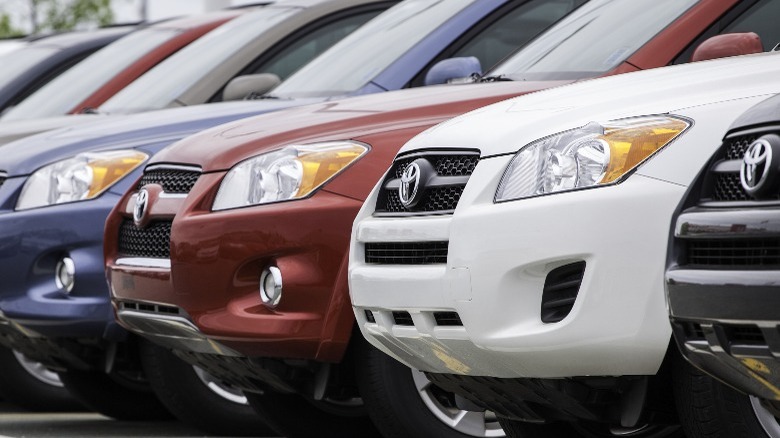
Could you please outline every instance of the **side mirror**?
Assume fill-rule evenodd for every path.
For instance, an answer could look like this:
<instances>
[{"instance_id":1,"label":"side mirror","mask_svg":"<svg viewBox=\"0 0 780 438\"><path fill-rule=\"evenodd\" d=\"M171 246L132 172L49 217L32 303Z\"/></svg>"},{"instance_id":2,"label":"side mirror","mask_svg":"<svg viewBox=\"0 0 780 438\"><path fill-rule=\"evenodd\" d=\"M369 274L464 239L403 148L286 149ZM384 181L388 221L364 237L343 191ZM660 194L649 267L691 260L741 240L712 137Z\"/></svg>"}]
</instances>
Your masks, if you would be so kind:
<instances>
[{"instance_id":1,"label":"side mirror","mask_svg":"<svg viewBox=\"0 0 780 438\"><path fill-rule=\"evenodd\" d=\"M264 73L262 74L255 74L236 77L229 82L225 87L223 93L223 101L241 100L252 94L261 95L267 93L281 83L280 79L276 74Z\"/></svg>"},{"instance_id":2,"label":"side mirror","mask_svg":"<svg viewBox=\"0 0 780 438\"><path fill-rule=\"evenodd\" d=\"M691 59L692 62L719 58L733 56L743 55L763 52L763 45L759 36L755 33L751 32L745 33L733 33L718 35L710 38L702 42L695 50Z\"/></svg>"},{"instance_id":3,"label":"side mirror","mask_svg":"<svg viewBox=\"0 0 780 438\"><path fill-rule=\"evenodd\" d=\"M454 79L466 78L476 74L481 75L482 71L479 59L475 57L460 57L456 58L451 58L440 61L431 67L427 73L423 84L428 85L444 84L449 82Z\"/></svg>"}]
</instances>

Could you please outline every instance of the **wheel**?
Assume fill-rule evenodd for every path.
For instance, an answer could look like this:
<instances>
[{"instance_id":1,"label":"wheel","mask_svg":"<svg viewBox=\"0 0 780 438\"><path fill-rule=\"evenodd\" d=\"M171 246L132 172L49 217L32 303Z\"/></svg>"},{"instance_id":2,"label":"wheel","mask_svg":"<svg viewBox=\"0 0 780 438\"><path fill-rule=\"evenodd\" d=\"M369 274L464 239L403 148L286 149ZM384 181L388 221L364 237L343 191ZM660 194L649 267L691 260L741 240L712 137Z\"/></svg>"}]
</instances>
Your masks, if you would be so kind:
<instances>
[{"instance_id":1,"label":"wheel","mask_svg":"<svg viewBox=\"0 0 780 438\"><path fill-rule=\"evenodd\" d=\"M314 401L297 394L285 394L269 391L262 394L246 392L246 396L250 404L255 410L275 432L287 438L335 438L354 437L369 438L382 436L367 415L361 399Z\"/></svg>"},{"instance_id":2,"label":"wheel","mask_svg":"<svg viewBox=\"0 0 780 438\"><path fill-rule=\"evenodd\" d=\"M241 391L223 383L204 371L185 362L166 349L145 342L141 344L142 362L145 373L151 384L154 391L166 407L180 420L210 434L217 435L248 436L265 436L273 432L248 404L247 399Z\"/></svg>"},{"instance_id":3,"label":"wheel","mask_svg":"<svg viewBox=\"0 0 780 438\"><path fill-rule=\"evenodd\" d=\"M771 411L778 412L777 408L769 410L759 398L745 395L718 381L695 368L680 357L675 368L675 397L681 422L688 437L693 438L780 438L780 425L777 418Z\"/></svg>"},{"instance_id":4,"label":"wheel","mask_svg":"<svg viewBox=\"0 0 780 438\"><path fill-rule=\"evenodd\" d=\"M465 411L456 407L454 395L439 388L430 382L421 371L412 370L364 341L353 338L353 342L360 342L360 347L356 349L358 367L356 371L360 390L371 417L385 437L451 437L455 438L478 437L501 437L506 436L496 417L490 412Z\"/></svg>"},{"instance_id":5,"label":"wheel","mask_svg":"<svg viewBox=\"0 0 780 438\"><path fill-rule=\"evenodd\" d=\"M16 351L5 347L0 347L0 389L0 396L5 400L32 411L81 411L85 409L83 405L71 395L64 387L57 374L38 362L33 361Z\"/></svg>"},{"instance_id":6,"label":"wheel","mask_svg":"<svg viewBox=\"0 0 780 438\"><path fill-rule=\"evenodd\" d=\"M58 373L59 377L67 390L89 408L101 414L118 420L135 421L147 421L168 420L172 418L170 413L150 389L148 383L136 375L115 372L108 374L98 371L84 371L71 370Z\"/></svg>"}]
</instances>

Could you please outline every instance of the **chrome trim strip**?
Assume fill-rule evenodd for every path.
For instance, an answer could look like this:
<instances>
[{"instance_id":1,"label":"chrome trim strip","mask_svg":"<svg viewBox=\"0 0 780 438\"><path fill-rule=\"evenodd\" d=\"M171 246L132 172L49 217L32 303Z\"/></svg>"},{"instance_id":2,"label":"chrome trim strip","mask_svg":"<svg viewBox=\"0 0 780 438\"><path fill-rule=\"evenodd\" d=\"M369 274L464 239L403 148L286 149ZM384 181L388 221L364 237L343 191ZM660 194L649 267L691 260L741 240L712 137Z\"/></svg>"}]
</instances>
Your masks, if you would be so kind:
<instances>
[{"instance_id":1,"label":"chrome trim strip","mask_svg":"<svg viewBox=\"0 0 780 438\"><path fill-rule=\"evenodd\" d=\"M182 199L186 199L188 195L188 193L173 193L161 192L158 197L159 198L169 198ZM132 195L135 196L137 195Z\"/></svg>"},{"instance_id":2,"label":"chrome trim strip","mask_svg":"<svg viewBox=\"0 0 780 438\"><path fill-rule=\"evenodd\" d=\"M198 166L174 165L168 164L164 164L153 164L146 167L144 171L147 171L161 169L166 169L177 170L202 172L202 168Z\"/></svg>"},{"instance_id":3,"label":"chrome trim strip","mask_svg":"<svg viewBox=\"0 0 780 438\"><path fill-rule=\"evenodd\" d=\"M116 265L128 266L145 267L153 268L170 269L171 267L171 263L170 259L161 259L138 257L125 257L123 258L118 258L115 262Z\"/></svg>"}]
</instances>

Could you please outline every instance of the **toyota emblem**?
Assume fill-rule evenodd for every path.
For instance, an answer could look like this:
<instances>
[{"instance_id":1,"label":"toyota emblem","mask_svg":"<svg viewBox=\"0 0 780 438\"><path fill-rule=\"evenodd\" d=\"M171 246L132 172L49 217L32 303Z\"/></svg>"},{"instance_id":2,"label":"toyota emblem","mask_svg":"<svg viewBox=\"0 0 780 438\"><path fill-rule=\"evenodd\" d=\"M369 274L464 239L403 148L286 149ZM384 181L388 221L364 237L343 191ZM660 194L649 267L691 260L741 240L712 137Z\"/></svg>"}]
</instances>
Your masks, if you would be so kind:
<instances>
[{"instance_id":1,"label":"toyota emblem","mask_svg":"<svg viewBox=\"0 0 780 438\"><path fill-rule=\"evenodd\" d=\"M420 166L415 161L406 167L401 176L401 181L398 193L401 203L407 208L413 205L419 189L421 174Z\"/></svg>"},{"instance_id":2,"label":"toyota emblem","mask_svg":"<svg viewBox=\"0 0 780 438\"><path fill-rule=\"evenodd\" d=\"M141 227L145 215L147 211L147 206L149 198L149 192L145 189L141 189L137 195L133 211L133 218L134 222L137 227Z\"/></svg>"},{"instance_id":3,"label":"toyota emblem","mask_svg":"<svg viewBox=\"0 0 780 438\"><path fill-rule=\"evenodd\" d=\"M740 178L742 187L748 194L755 195L763 186L768 174L772 161L772 148L767 140L761 138L752 143L747 149L744 155L740 170Z\"/></svg>"}]
</instances>

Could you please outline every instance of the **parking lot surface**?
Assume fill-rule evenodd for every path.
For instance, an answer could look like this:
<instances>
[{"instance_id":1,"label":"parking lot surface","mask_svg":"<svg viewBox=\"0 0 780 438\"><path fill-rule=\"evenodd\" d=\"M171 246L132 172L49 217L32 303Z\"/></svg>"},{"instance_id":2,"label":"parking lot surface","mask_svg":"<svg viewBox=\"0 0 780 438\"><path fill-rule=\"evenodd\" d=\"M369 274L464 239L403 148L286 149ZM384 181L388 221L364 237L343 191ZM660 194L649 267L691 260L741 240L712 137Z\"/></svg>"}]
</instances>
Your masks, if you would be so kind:
<instances>
[{"instance_id":1,"label":"parking lot surface","mask_svg":"<svg viewBox=\"0 0 780 438\"><path fill-rule=\"evenodd\" d=\"M208 436L177 421L153 422L138 422L116 421L95 413L85 412L61 413L37 413L27 412L8 404L0 403L0 438L15 438L82 437L86 438L93 437L119 438L132 437L170 437L180 438L203 437Z\"/></svg>"}]
</instances>

